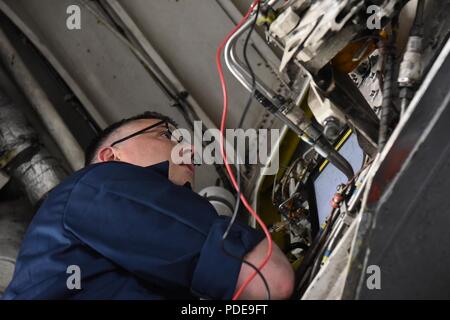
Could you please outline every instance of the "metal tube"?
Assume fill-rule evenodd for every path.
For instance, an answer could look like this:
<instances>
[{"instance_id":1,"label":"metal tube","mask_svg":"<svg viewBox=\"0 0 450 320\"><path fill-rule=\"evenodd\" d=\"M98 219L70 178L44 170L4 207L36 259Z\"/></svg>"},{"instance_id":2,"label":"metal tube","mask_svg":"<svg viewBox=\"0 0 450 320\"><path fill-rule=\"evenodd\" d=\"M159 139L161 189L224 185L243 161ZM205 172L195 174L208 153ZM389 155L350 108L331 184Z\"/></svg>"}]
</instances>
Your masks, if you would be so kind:
<instances>
[{"instance_id":1,"label":"metal tube","mask_svg":"<svg viewBox=\"0 0 450 320\"><path fill-rule=\"evenodd\" d=\"M260 81L256 81L256 87L255 98L265 107L299 136L304 141L315 148L318 153L329 160L334 166L344 173L349 180L353 177L354 173L352 168L348 161L337 152L333 148L326 140L320 137L320 132L317 139L310 136L285 114L281 110L281 106L275 95L271 90L266 88ZM241 84L248 90L252 91L252 86L250 82L246 77L251 77L249 71L240 63L234 50L238 39L252 25L253 19L248 19L230 38L227 43L224 50L224 55L226 64L230 71Z\"/></svg>"},{"instance_id":2,"label":"metal tube","mask_svg":"<svg viewBox=\"0 0 450 320\"><path fill-rule=\"evenodd\" d=\"M279 64L281 62L279 58L272 50L265 41L263 37L256 33L253 33L251 41L251 45L262 60L274 66ZM236 6L233 1L225 0L216 0L216 2L229 18L231 22L235 25L243 18L243 14ZM272 1L273 2L277 2L280 0ZM267 4L271 7L270 3Z\"/></svg>"},{"instance_id":3,"label":"metal tube","mask_svg":"<svg viewBox=\"0 0 450 320\"><path fill-rule=\"evenodd\" d=\"M251 91L251 75L249 71L240 60L237 55L236 52L236 48L234 45L230 53L230 57L233 65L241 74L244 80L247 83L247 87L246 85L247 90ZM255 82L256 88L259 90L270 99L275 102L276 93L272 90L264 85L262 81L260 81L256 76Z\"/></svg>"},{"instance_id":4,"label":"metal tube","mask_svg":"<svg viewBox=\"0 0 450 320\"><path fill-rule=\"evenodd\" d=\"M237 56L235 51L237 41L251 26L256 15L254 14L251 18L246 21L239 30L238 29L229 40L226 45L224 51L224 55L226 64L230 71L241 84L250 92L252 91L251 78L250 73ZM256 89L262 93L268 98L273 101L276 95L273 91L268 88L258 79L256 79Z\"/></svg>"},{"instance_id":5,"label":"metal tube","mask_svg":"<svg viewBox=\"0 0 450 320\"><path fill-rule=\"evenodd\" d=\"M332 145L322 136L320 136L316 139L314 139L303 130L294 122L287 116L283 113L275 106L270 106L271 102L260 93L261 92L256 91L255 98L266 108L271 112L290 129L294 132L305 142L313 147L317 153L318 153L323 157L329 160L329 162L333 165L343 173L344 173L348 180L352 179L354 175L354 172L352 167L348 161L334 149Z\"/></svg>"},{"instance_id":6,"label":"metal tube","mask_svg":"<svg viewBox=\"0 0 450 320\"><path fill-rule=\"evenodd\" d=\"M252 19L250 18L242 25L240 29L235 32L230 38L226 44L224 50L224 56L225 62L228 68L235 78L249 91L251 91L251 87L250 83L246 81L242 74L237 71L232 59L231 58L231 53L232 47L234 47L236 42L239 37L236 37L237 34L241 35L240 30L246 30L250 27L252 23Z\"/></svg>"},{"instance_id":7,"label":"metal tube","mask_svg":"<svg viewBox=\"0 0 450 320\"><path fill-rule=\"evenodd\" d=\"M281 0L268 0L270 1L266 4L269 6L273 6Z\"/></svg>"},{"instance_id":8,"label":"metal tube","mask_svg":"<svg viewBox=\"0 0 450 320\"><path fill-rule=\"evenodd\" d=\"M328 160L337 168L343 173L344 173L348 180L352 179L354 175L354 171L352 167L348 161L341 155L335 150L331 148L329 153Z\"/></svg>"},{"instance_id":9,"label":"metal tube","mask_svg":"<svg viewBox=\"0 0 450 320\"><path fill-rule=\"evenodd\" d=\"M58 144L62 152L70 164L73 170L78 170L84 166L84 153L78 143L73 136L40 85L36 80L28 69L18 53L13 46L4 32L0 28L0 55L5 67L7 67L35 110L39 115L50 134ZM14 64L10 61L14 58Z\"/></svg>"}]
</instances>

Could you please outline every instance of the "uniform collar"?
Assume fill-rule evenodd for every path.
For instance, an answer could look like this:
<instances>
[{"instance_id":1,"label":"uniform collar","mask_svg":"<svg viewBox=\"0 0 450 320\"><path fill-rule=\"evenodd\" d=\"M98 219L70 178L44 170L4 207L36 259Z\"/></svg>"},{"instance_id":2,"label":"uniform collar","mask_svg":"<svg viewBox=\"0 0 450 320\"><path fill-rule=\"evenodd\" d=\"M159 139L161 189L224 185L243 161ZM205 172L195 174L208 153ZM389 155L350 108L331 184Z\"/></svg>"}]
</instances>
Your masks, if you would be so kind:
<instances>
[{"instance_id":1,"label":"uniform collar","mask_svg":"<svg viewBox=\"0 0 450 320\"><path fill-rule=\"evenodd\" d=\"M168 178L169 174L169 161L162 161L164 162L157 163L157 164L146 167L146 168L151 169L159 173L167 178Z\"/></svg>"},{"instance_id":2,"label":"uniform collar","mask_svg":"<svg viewBox=\"0 0 450 320\"><path fill-rule=\"evenodd\" d=\"M157 163L157 164L146 167L146 168L151 169L159 173L165 177L168 178L169 176L169 161L162 161L164 162ZM187 182L182 186L185 187L186 187L192 190L192 187L190 183L188 182Z\"/></svg>"}]
</instances>

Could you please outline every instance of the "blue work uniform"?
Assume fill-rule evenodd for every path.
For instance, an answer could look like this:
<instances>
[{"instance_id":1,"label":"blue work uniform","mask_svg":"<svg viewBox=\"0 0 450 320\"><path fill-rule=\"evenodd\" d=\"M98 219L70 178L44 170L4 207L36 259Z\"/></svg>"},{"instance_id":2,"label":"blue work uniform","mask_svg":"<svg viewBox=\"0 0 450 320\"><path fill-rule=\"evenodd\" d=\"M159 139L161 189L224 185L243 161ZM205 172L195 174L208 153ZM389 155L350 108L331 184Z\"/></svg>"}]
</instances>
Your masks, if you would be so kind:
<instances>
[{"instance_id":1,"label":"blue work uniform","mask_svg":"<svg viewBox=\"0 0 450 320\"><path fill-rule=\"evenodd\" d=\"M230 218L220 217L209 202L191 190L189 185L177 186L168 179L169 163L165 162L149 167L142 167L119 162L108 162L91 165L77 172L63 182L51 192L36 214L26 233L19 253L13 278L4 295L3 299L195 299L199 298L230 299L234 293L242 261L226 253L222 247L222 237ZM263 238L264 234L236 221L225 243L225 250L235 256L242 257L256 246Z\"/></svg>"}]
</instances>

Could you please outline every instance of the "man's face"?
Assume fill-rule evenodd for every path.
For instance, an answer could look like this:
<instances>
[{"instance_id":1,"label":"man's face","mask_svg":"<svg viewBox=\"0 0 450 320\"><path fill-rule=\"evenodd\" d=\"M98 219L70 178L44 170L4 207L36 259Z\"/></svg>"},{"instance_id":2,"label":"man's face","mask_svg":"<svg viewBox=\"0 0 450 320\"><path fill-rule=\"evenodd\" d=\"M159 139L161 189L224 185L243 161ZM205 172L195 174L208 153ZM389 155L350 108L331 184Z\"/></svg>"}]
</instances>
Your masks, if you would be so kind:
<instances>
[{"instance_id":1,"label":"man's face","mask_svg":"<svg viewBox=\"0 0 450 320\"><path fill-rule=\"evenodd\" d=\"M171 140L167 133L167 124L162 124L143 133L117 144L111 148L110 152L114 153L115 159L111 159L125 162L144 167L154 165L164 161L169 161L169 180L178 185L182 185L188 182L192 184L194 179L194 166L191 164L176 164L172 161L171 154L172 150L178 143ZM143 119L131 122L120 128L114 136L115 139L120 139L161 121L158 119ZM181 149L180 153L191 152L191 146L187 145ZM169 128L174 129L169 123ZM101 150L98 157L101 157ZM99 160L105 161L103 158Z\"/></svg>"}]
</instances>

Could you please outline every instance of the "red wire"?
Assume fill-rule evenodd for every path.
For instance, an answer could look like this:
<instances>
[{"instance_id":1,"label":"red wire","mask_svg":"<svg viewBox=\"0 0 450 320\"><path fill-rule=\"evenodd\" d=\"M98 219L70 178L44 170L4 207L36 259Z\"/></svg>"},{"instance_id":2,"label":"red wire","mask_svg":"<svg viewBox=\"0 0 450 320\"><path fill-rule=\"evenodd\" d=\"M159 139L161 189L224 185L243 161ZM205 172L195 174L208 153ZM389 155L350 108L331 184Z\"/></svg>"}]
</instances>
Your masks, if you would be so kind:
<instances>
[{"instance_id":1,"label":"red wire","mask_svg":"<svg viewBox=\"0 0 450 320\"><path fill-rule=\"evenodd\" d=\"M243 18L224 39L217 49L216 56L216 62L223 94L223 110L220 129L220 149L222 157L223 157L225 166L233 185L237 192L239 192L239 187L227 159L224 144L224 135L228 109L228 100L227 87L224 75L221 59L221 54L227 42L230 38L248 19L256 5L261 1L259 0L254 0L249 10ZM268 240L268 247L266 255L261 263L258 267L259 272L267 264L272 254L272 238L265 224L249 204L244 195L240 192L240 198L248 211L256 220L263 230ZM244 282L237 291L233 297L233 300L237 300L250 282L254 279L258 271L254 271Z\"/></svg>"}]
</instances>

